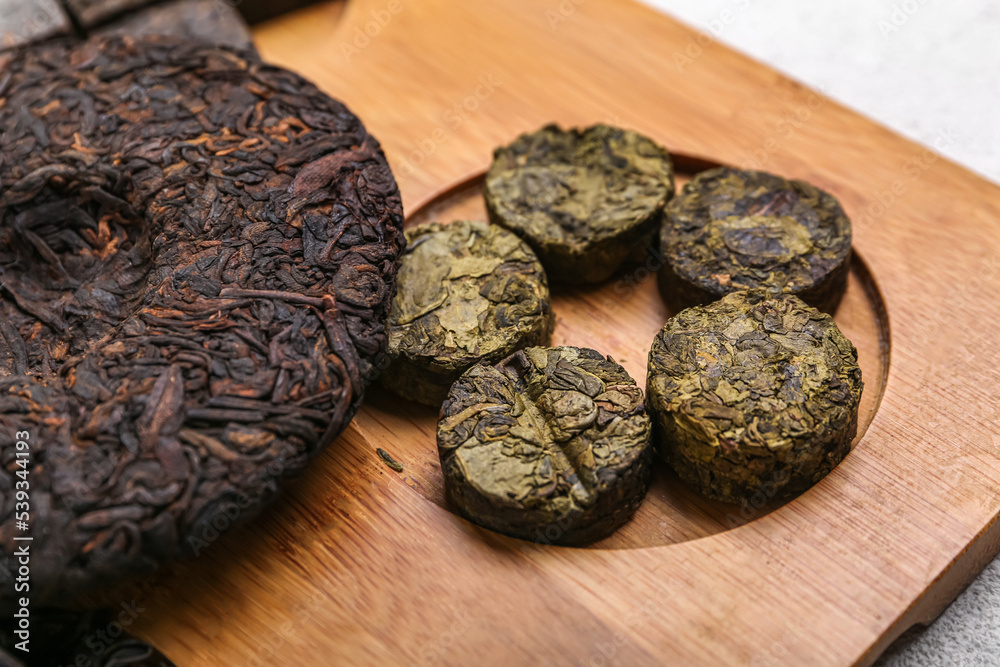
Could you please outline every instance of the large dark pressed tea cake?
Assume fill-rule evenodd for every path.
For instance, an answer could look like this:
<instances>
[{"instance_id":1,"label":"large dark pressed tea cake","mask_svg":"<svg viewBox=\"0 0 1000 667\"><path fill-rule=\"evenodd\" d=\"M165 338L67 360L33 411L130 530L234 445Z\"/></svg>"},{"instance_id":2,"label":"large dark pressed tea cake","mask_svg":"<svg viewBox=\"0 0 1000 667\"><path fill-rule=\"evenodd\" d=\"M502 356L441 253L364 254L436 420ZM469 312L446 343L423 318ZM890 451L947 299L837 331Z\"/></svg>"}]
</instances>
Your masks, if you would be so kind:
<instances>
[{"instance_id":1,"label":"large dark pressed tea cake","mask_svg":"<svg viewBox=\"0 0 1000 667\"><path fill-rule=\"evenodd\" d=\"M656 337L650 350L647 384L647 402L658 427L656 437L657 449L683 480L711 498L731 502L753 502L756 506L770 499L800 492L823 477L846 456L857 430L858 409L863 385L855 347L845 338L831 318L790 295L773 296L765 289L737 291L707 306L690 308L671 318Z\"/></svg>"},{"instance_id":2,"label":"large dark pressed tea cake","mask_svg":"<svg viewBox=\"0 0 1000 667\"><path fill-rule=\"evenodd\" d=\"M0 190L0 484L13 489L15 432L31 434L32 604L59 599L187 553L200 553L221 529L249 517L273 495L282 479L298 471L342 430L354 413L385 351L384 319L393 293L397 258L404 244L400 195L378 144L347 109L292 72L263 64L249 53L164 40L142 42L113 38L74 45L59 43L15 53L0 75ZM0 530L9 557L15 532L13 495L5 493ZM4 601L10 601L14 578L3 578Z\"/></svg>"}]
</instances>

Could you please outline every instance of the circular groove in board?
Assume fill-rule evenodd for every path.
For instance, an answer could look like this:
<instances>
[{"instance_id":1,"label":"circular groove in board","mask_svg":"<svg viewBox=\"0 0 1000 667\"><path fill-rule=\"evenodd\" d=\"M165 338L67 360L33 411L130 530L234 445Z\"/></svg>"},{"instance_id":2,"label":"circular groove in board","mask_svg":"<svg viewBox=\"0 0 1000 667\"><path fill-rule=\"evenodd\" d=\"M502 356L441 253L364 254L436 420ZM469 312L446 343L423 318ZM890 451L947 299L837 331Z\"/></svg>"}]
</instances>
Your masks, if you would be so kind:
<instances>
[{"instance_id":1,"label":"circular groove in board","mask_svg":"<svg viewBox=\"0 0 1000 667\"><path fill-rule=\"evenodd\" d=\"M591 347L621 363L641 386L645 385L647 353L655 335L672 313L661 297L656 277L658 255L647 254L647 264L619 271L613 278L601 284L577 286L553 285L551 292L557 321L552 344ZM797 499L768 501L757 507L742 507L705 499L682 483L665 464L657 459L650 491L634 517L611 536L585 548L626 549L667 545L705 537L749 523ZM857 348L865 384L860 406L858 429L848 459L874 419L886 387L890 360L890 338L888 314L876 283L860 252L854 247L847 289L833 319ZM393 456L406 464L402 477L413 490L440 507L453 511L446 501L435 439L437 410L400 400L380 389L370 390L363 409L366 433L391 444ZM458 219L488 220L481 191L486 170L481 170L447 187L416 206L406 219L406 227L432 221L447 223ZM722 165L702 158L672 153L679 190L695 173ZM468 524L491 543L516 545L523 542Z\"/></svg>"}]
</instances>

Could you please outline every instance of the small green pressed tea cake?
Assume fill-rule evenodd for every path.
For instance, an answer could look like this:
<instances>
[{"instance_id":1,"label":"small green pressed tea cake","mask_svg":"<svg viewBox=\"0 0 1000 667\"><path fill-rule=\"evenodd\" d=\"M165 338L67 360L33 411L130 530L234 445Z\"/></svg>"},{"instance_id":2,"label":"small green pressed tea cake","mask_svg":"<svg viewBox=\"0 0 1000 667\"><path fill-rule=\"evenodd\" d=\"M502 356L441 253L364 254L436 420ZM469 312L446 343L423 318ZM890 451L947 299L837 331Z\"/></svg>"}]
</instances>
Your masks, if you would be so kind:
<instances>
[{"instance_id":1,"label":"small green pressed tea cake","mask_svg":"<svg viewBox=\"0 0 1000 667\"><path fill-rule=\"evenodd\" d=\"M437 440L448 497L461 513L475 523L505 534L537 542L572 545L588 543L609 535L632 515L647 492L651 468L651 422L644 409L642 390L620 365L591 349L570 347L532 348L519 351L495 366L480 364L470 369L451 387L437 427Z\"/></svg>"},{"instance_id":2,"label":"small green pressed tea cake","mask_svg":"<svg viewBox=\"0 0 1000 667\"><path fill-rule=\"evenodd\" d=\"M661 454L683 480L710 498L731 502L754 501L799 493L823 477L846 456L857 429L858 409L863 386L856 350L829 317L791 295L772 296L764 289L737 291L707 306L688 308L669 320L654 340L649 357L646 400L657 424L656 445Z\"/></svg>"},{"instance_id":3,"label":"small green pressed tea cake","mask_svg":"<svg viewBox=\"0 0 1000 667\"><path fill-rule=\"evenodd\" d=\"M554 324L545 272L529 246L505 229L482 222L459 221L450 224L428 223L406 231L407 245L397 279L397 291L389 316L389 366L382 376L382 383L402 397L439 407L449 387L467 369L478 362L495 363L521 347L548 343Z\"/></svg>"},{"instance_id":4,"label":"small green pressed tea cake","mask_svg":"<svg viewBox=\"0 0 1000 667\"><path fill-rule=\"evenodd\" d=\"M667 151L641 134L600 124L583 130L563 130L552 124L534 133L522 135L508 146L497 149L485 180L484 193L490 219L522 236L536 251L553 282L599 282L609 278L624 261L641 257L655 240L664 205L674 194L674 171Z\"/></svg>"},{"instance_id":5,"label":"small green pressed tea cake","mask_svg":"<svg viewBox=\"0 0 1000 667\"><path fill-rule=\"evenodd\" d=\"M812 306L832 313L843 292L848 275L852 233L850 221L835 198L803 181L788 180L760 171L743 171L722 167L699 173L665 209L660 248L668 263L660 273L664 295L675 309L708 303L736 290L759 287L797 295Z\"/></svg>"}]
</instances>

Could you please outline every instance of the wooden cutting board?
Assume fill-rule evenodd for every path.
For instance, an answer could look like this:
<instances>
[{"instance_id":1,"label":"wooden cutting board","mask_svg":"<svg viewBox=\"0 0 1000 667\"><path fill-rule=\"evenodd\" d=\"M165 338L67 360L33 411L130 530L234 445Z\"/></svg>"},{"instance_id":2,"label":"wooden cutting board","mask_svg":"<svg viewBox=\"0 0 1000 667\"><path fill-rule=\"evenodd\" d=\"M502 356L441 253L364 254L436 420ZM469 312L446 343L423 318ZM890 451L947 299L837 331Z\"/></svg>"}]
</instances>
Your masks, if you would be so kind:
<instances>
[{"instance_id":1,"label":"wooden cutting board","mask_svg":"<svg viewBox=\"0 0 1000 667\"><path fill-rule=\"evenodd\" d=\"M638 516L612 538L584 550L536 546L483 531L449 512L443 498L433 434L435 415L375 390L349 429L272 509L195 557L118 593L142 609L133 629L182 665L485 664L672 664L827 665L870 664L907 626L931 621L1000 548L999 382L1000 188L655 11L624 0L352 0L308 8L258 28L255 37L263 57L298 71L350 106L382 142L401 186L407 212L420 219L482 215L475 177L489 162L492 148L552 120L571 126L606 121L644 132L677 154L809 180L837 196L855 221L856 264L837 321L858 346L866 382L861 437L847 459L816 487L790 502L741 509L700 500L662 468ZM651 337L668 315L649 274L636 270L596 289L556 291L557 342L589 345L620 360L642 384ZM405 464L404 473L392 472L374 453L381 445ZM942 127L939 147L976 128ZM694 159L680 160L686 175L705 165Z\"/></svg>"}]
</instances>

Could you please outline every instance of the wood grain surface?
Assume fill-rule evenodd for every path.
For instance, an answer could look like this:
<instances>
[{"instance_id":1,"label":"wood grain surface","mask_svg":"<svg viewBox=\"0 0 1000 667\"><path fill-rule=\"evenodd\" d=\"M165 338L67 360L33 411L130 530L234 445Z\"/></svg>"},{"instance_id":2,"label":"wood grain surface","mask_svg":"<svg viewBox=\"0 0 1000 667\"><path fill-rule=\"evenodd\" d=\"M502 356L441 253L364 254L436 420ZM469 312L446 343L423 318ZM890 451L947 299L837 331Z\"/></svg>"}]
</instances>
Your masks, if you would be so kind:
<instances>
[{"instance_id":1,"label":"wood grain surface","mask_svg":"<svg viewBox=\"0 0 1000 667\"><path fill-rule=\"evenodd\" d=\"M867 396L887 369L884 395L866 433L843 463L813 489L781 506L768 505L731 524L659 470L655 490L635 521L607 542L584 549L542 547L491 534L458 518L443 505L434 449L433 416L375 390L356 421L272 509L195 557L114 594L137 601L143 611L133 628L181 665L575 664L868 665L908 625L931 620L1000 548L999 380L1000 188L650 9L622 0L354 0L314 6L256 28L255 40L264 57L298 71L350 106L383 143L410 212L488 165L492 148L552 120L572 126L608 121L638 130L677 152L808 180L838 196L855 223L855 247L864 263L852 277L852 299L836 317L862 351ZM615 354L640 378L655 322L668 314L656 298L654 280L644 280L615 308L596 292L558 294L559 336ZM459 200L440 201L442 216L476 208L475 195L459 191ZM407 466L396 474L376 456L382 445ZM976 128L941 127L941 145Z\"/></svg>"}]
</instances>

